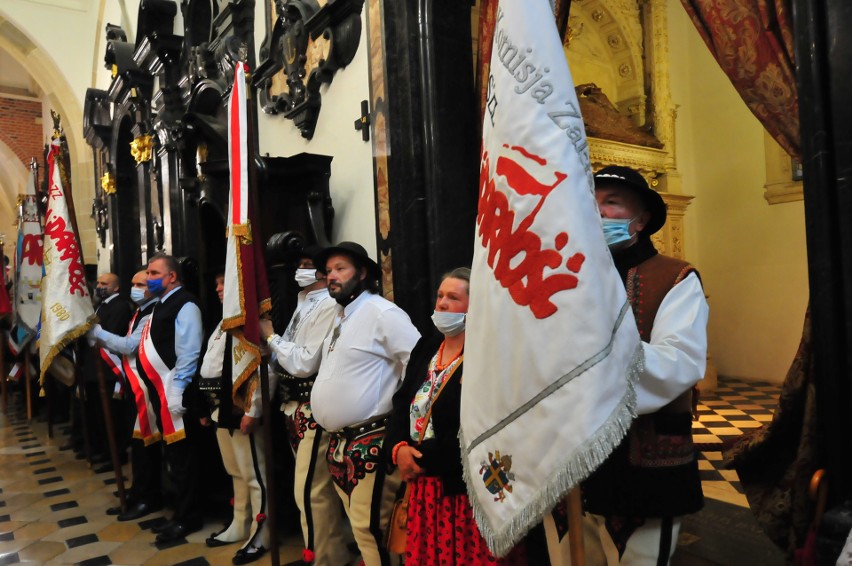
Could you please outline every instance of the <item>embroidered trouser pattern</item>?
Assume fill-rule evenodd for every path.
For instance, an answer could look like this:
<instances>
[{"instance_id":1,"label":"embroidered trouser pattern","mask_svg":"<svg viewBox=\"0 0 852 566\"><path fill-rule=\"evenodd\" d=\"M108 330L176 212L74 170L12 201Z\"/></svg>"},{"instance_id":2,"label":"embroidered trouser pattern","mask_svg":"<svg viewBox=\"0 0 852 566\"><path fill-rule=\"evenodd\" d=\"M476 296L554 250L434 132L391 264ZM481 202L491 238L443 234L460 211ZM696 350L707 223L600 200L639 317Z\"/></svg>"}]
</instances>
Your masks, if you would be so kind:
<instances>
[{"instance_id":1,"label":"embroidered trouser pattern","mask_svg":"<svg viewBox=\"0 0 852 566\"><path fill-rule=\"evenodd\" d=\"M346 520L325 459L329 444L329 434L315 423L309 403L292 401L285 406L285 413L292 446L295 452L295 467L294 494L296 503L299 508L305 547L313 551L315 555L313 566L337 566L347 563L351 558L347 545L353 539Z\"/></svg>"},{"instance_id":2,"label":"embroidered trouser pattern","mask_svg":"<svg viewBox=\"0 0 852 566\"><path fill-rule=\"evenodd\" d=\"M397 558L389 555L382 543L400 481L398 469L386 476L386 469L381 460L381 451L384 435L384 430L369 433L351 441L344 436L334 435L330 438L327 460L336 491L343 504L350 521L354 537L366 566L388 566L397 562Z\"/></svg>"}]
</instances>

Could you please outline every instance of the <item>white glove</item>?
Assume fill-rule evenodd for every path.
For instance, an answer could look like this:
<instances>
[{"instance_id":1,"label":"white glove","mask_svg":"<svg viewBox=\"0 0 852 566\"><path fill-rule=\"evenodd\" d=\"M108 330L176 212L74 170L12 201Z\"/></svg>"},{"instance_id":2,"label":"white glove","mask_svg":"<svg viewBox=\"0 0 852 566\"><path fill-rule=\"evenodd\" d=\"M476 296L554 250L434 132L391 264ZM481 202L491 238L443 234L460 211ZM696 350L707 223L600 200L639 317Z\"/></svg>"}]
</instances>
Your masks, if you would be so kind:
<instances>
[{"instance_id":1,"label":"white glove","mask_svg":"<svg viewBox=\"0 0 852 566\"><path fill-rule=\"evenodd\" d=\"M101 324L94 324L89 330L86 334L86 338L87 342L90 347L94 347L97 342L97 335L102 329Z\"/></svg>"},{"instance_id":2,"label":"white glove","mask_svg":"<svg viewBox=\"0 0 852 566\"><path fill-rule=\"evenodd\" d=\"M168 392L166 396L169 412L174 415L182 415L187 411L183 404L183 389L172 384L169 388Z\"/></svg>"}]
</instances>

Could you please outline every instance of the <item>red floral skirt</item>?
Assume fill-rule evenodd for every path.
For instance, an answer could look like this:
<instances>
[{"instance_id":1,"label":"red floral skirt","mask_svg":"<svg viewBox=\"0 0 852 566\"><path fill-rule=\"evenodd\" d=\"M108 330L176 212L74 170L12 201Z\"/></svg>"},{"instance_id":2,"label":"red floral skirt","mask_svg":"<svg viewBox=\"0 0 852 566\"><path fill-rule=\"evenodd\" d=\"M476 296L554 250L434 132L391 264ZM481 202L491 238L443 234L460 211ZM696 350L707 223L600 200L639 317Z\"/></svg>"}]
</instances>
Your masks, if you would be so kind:
<instances>
[{"instance_id":1,"label":"red floral skirt","mask_svg":"<svg viewBox=\"0 0 852 566\"><path fill-rule=\"evenodd\" d=\"M412 484L408 510L408 528L406 544L406 566L454 565L463 566L494 565L520 566L526 563L520 548L516 548L505 558L497 559L490 553L473 517L471 505L466 494L443 496L443 485L438 477L420 476Z\"/></svg>"}]
</instances>

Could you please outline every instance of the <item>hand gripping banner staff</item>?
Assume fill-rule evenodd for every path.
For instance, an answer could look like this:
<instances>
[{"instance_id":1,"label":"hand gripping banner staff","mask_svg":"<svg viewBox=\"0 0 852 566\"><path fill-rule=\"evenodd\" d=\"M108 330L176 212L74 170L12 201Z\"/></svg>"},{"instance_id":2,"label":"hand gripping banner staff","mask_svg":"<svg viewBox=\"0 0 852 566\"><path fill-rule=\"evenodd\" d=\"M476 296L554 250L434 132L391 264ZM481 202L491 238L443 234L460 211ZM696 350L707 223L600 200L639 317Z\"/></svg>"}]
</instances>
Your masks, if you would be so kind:
<instances>
[{"instance_id":1,"label":"hand gripping banner staff","mask_svg":"<svg viewBox=\"0 0 852 566\"><path fill-rule=\"evenodd\" d=\"M479 199L465 358L466 372L461 405L461 445L466 480L477 523L492 552L503 556L553 507L604 461L625 435L635 414L635 382L643 364L640 338L623 285L615 269L602 232L582 118L550 3L546 0L500 0L497 14L484 119Z\"/></svg>"},{"instance_id":2,"label":"hand gripping banner staff","mask_svg":"<svg viewBox=\"0 0 852 566\"><path fill-rule=\"evenodd\" d=\"M48 156L49 177L47 207L43 244L44 258L44 275L41 288L42 296L41 326L39 344L42 396L44 392L45 374L54 359L64 347L84 335L97 320L85 279L85 272L74 212L68 168L67 146L59 125L59 116L53 112L55 130ZM101 365L97 364L98 379L107 427L107 435L122 509L125 505L123 479L116 449L110 408Z\"/></svg>"},{"instance_id":3,"label":"hand gripping banner staff","mask_svg":"<svg viewBox=\"0 0 852 566\"><path fill-rule=\"evenodd\" d=\"M272 565L279 564L276 515L274 508L273 454L270 421L271 410L269 400L268 364L261 363L259 318L271 310L263 249L259 242L260 231L254 211L257 205L257 183L253 157L256 153L255 118L247 89L247 65L239 60L235 66L235 75L228 106L229 126L230 200L228 217L222 327L232 335L232 389L234 405L249 413L256 390L260 387L266 459L266 498L260 502L260 509L253 509L258 531L268 519Z\"/></svg>"}]
</instances>

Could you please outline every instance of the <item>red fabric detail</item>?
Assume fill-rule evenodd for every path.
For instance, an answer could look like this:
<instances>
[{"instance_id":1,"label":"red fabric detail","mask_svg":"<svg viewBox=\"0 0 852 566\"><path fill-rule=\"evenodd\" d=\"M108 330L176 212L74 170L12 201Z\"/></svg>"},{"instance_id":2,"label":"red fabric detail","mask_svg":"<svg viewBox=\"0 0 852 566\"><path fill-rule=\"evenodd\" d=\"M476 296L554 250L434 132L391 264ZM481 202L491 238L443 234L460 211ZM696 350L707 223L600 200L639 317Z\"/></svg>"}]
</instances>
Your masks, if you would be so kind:
<instances>
[{"instance_id":1,"label":"red fabric detail","mask_svg":"<svg viewBox=\"0 0 852 566\"><path fill-rule=\"evenodd\" d=\"M519 565L526 564L523 548L519 546L512 550L505 558L497 559L490 552L477 527L467 494L444 496L442 482L438 477L421 476L413 482L408 510L408 534L406 544L406 563L413 564L478 566L483 565Z\"/></svg>"},{"instance_id":2,"label":"red fabric detail","mask_svg":"<svg viewBox=\"0 0 852 566\"><path fill-rule=\"evenodd\" d=\"M315 559L315 553L309 549L304 549L302 552L302 560L307 563L313 563Z\"/></svg>"},{"instance_id":3,"label":"red fabric detail","mask_svg":"<svg viewBox=\"0 0 852 566\"><path fill-rule=\"evenodd\" d=\"M266 515L263 513L258 513L256 517L256 522L259 523L263 523L266 519Z\"/></svg>"},{"instance_id":4,"label":"red fabric detail","mask_svg":"<svg viewBox=\"0 0 852 566\"><path fill-rule=\"evenodd\" d=\"M792 156L801 158L798 103L790 0L680 0L714 57L748 107L777 142Z\"/></svg>"},{"instance_id":5,"label":"red fabric detail","mask_svg":"<svg viewBox=\"0 0 852 566\"><path fill-rule=\"evenodd\" d=\"M548 194L566 178L566 174L552 169L553 184L540 183L520 162L528 157L526 152L519 155L497 157L496 176L503 176L509 188L520 195L539 195L539 201L526 217L515 227L515 213L506 194L497 188L496 180L490 176L490 157L487 152L483 152L481 162L480 187L477 222L479 227L478 234L484 247L488 249L487 263L493 270L494 277L508 290L513 301L520 306L528 306L536 318L543 319L555 314L558 308L550 299L555 293L576 288L579 282L579 278L570 273L555 273L545 276L545 272L558 268L565 257L559 251L544 247L540 236L533 231L531 227ZM576 252L569 263L579 271L583 261L575 260ZM565 233L566 243L570 237ZM522 254L524 259L516 261Z\"/></svg>"}]
</instances>

